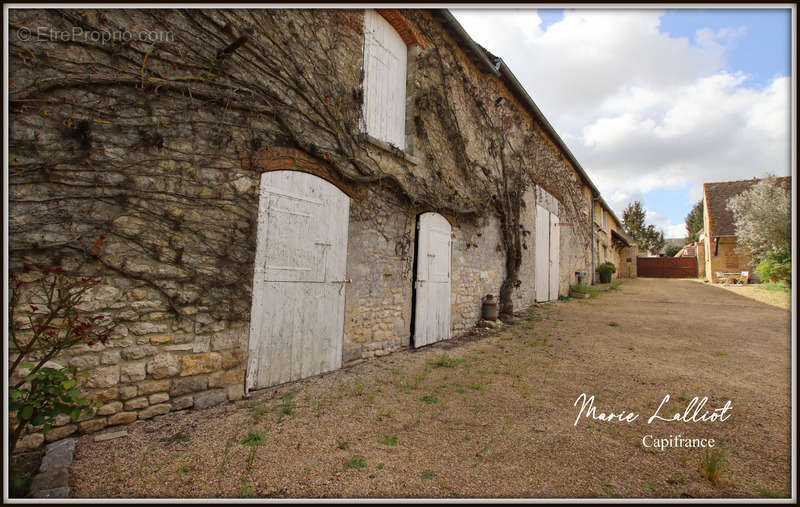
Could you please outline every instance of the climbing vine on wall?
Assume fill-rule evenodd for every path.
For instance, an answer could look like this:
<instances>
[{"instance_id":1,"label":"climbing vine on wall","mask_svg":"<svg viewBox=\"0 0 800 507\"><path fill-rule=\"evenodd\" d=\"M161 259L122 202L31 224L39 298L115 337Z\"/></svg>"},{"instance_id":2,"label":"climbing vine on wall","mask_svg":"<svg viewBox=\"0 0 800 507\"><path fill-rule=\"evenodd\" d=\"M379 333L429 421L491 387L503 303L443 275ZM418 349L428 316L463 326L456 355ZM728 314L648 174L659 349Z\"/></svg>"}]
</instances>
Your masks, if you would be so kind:
<instances>
[{"instance_id":1,"label":"climbing vine on wall","mask_svg":"<svg viewBox=\"0 0 800 507\"><path fill-rule=\"evenodd\" d=\"M496 212L502 224L507 273L501 294L504 314L512 311L509 294L517 282L524 232L519 225L523 194L532 181L555 181L566 208L582 209L577 184L541 133L526 126L528 121L516 108L494 104L499 91L475 71L467 71L454 55L455 48L432 17L422 11L404 11L431 43L420 55L414 129L418 138L420 166L411 167L402 157L380 157L360 133L363 27L361 10L282 10L12 9L9 14L10 199L9 235L12 264L29 261L77 266L90 257L97 272L138 281L158 290L173 311L186 317L198 303L207 305L220 318L248 320L258 201L259 161L270 146L292 147L325 161L343 181L364 186L389 181L414 207L467 216ZM146 33L160 36L112 40L58 36L77 29L84 33ZM21 28L33 29L36 37L24 39L14 33Z\"/></svg>"}]
</instances>

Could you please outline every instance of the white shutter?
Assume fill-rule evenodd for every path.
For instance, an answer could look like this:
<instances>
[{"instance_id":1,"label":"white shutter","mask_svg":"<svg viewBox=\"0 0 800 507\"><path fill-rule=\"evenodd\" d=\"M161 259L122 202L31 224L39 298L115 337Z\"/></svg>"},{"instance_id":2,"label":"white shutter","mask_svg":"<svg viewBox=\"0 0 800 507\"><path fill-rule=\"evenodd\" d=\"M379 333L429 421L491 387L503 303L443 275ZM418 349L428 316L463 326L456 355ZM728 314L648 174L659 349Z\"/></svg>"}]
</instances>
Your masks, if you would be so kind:
<instances>
[{"instance_id":1,"label":"white shutter","mask_svg":"<svg viewBox=\"0 0 800 507\"><path fill-rule=\"evenodd\" d=\"M403 149L405 140L405 117L407 50L406 44L390 24L374 10L367 10L365 14L364 83L364 115L365 129L368 134Z\"/></svg>"},{"instance_id":2,"label":"white shutter","mask_svg":"<svg viewBox=\"0 0 800 507\"><path fill-rule=\"evenodd\" d=\"M560 240L559 220L555 213L550 213L549 263L549 299L554 300L558 299L559 285L559 266L560 258L559 254Z\"/></svg>"},{"instance_id":3,"label":"white shutter","mask_svg":"<svg viewBox=\"0 0 800 507\"><path fill-rule=\"evenodd\" d=\"M548 210L537 204L536 209L535 252L535 277L534 281L535 285L535 298L537 302L542 301L547 301L549 298L550 284L549 280L550 272L550 242L550 214Z\"/></svg>"}]
</instances>

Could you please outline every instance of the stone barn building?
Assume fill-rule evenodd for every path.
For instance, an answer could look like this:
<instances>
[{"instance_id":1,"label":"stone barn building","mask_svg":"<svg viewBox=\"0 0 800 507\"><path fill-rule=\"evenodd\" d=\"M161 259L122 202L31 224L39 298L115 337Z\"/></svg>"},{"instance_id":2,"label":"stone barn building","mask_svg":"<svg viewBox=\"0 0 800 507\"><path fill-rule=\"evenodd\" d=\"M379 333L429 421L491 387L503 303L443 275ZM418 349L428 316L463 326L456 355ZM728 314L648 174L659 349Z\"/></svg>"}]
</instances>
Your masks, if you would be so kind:
<instances>
[{"instance_id":1,"label":"stone barn building","mask_svg":"<svg viewBox=\"0 0 800 507\"><path fill-rule=\"evenodd\" d=\"M23 266L61 266L67 273L101 279L81 308L116 325L109 342L77 345L56 360L90 372L81 388L102 405L93 417L63 422L46 436L50 440L192 407L205 407L261 389L339 368L349 361L445 340L476 325L484 296L499 296L504 314L566 294L571 283L592 267L591 205L600 193L502 60L475 44L447 10L10 10L11 25L46 27L45 35L33 41L9 40L9 231L10 269L23 278L35 276ZM75 29L113 34L109 40L57 36ZM609 246L628 242L618 228L607 230ZM27 332L22 313L14 323L22 336ZM148 34L148 38L119 36L115 33ZM601 213L614 213L599 199Z\"/></svg>"},{"instance_id":2,"label":"stone barn building","mask_svg":"<svg viewBox=\"0 0 800 507\"><path fill-rule=\"evenodd\" d=\"M733 214L727 207L729 199L749 189L760 180L754 178L749 180L707 183L703 184L703 196L704 210L703 214L704 226L701 239L698 243L698 261L704 264L699 270L700 275L704 274L709 281L716 284L719 280L718 273L740 273L747 270L753 274L754 267L752 258L747 254L738 250L736 232ZM776 179L779 184L791 188L791 177L780 177Z\"/></svg>"}]
</instances>

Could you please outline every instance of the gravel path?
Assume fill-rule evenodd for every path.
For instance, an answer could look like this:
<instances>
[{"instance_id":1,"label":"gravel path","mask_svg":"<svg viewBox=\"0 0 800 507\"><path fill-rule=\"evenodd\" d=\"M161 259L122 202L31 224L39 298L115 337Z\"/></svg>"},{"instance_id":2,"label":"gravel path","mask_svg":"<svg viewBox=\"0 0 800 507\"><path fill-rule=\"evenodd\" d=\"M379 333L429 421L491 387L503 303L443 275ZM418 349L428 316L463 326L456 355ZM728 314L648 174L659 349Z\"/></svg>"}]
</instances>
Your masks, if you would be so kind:
<instances>
[{"instance_id":1,"label":"gravel path","mask_svg":"<svg viewBox=\"0 0 800 507\"><path fill-rule=\"evenodd\" d=\"M620 289L586 300L551 303L534 308L513 325L415 351L405 351L254 395L248 400L131 424L126 438L96 443L91 435L79 438L70 477L73 497L743 497L790 495L790 312L689 280L639 279L625 282ZM724 457L720 484L714 484L700 473L704 449L642 447L643 435L712 438ZM709 397L705 410L732 403L725 422L647 422L667 393L672 398L658 414L682 412L693 397ZM632 423L583 419L574 425L578 410L573 404L581 393L594 396L598 411L632 411L640 414Z\"/></svg>"}]
</instances>

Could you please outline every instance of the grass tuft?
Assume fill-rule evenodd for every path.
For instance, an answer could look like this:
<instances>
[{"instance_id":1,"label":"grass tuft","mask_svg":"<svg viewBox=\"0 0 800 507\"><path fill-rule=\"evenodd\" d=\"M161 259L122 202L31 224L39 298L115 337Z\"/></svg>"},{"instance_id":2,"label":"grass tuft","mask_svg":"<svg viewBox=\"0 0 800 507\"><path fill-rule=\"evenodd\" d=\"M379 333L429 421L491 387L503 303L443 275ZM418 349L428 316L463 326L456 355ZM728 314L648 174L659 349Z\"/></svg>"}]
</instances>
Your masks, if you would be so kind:
<instances>
[{"instance_id":1,"label":"grass tuft","mask_svg":"<svg viewBox=\"0 0 800 507\"><path fill-rule=\"evenodd\" d=\"M720 485L726 472L726 465L724 455L717 451L710 452L707 448L700 462L700 474L716 486Z\"/></svg>"},{"instance_id":2,"label":"grass tuft","mask_svg":"<svg viewBox=\"0 0 800 507\"><path fill-rule=\"evenodd\" d=\"M464 359L459 360L453 359L449 357L447 353L443 353L442 355L437 357L432 363L433 366L438 367L442 367L451 368L456 367L459 362L464 362Z\"/></svg>"},{"instance_id":3,"label":"grass tuft","mask_svg":"<svg viewBox=\"0 0 800 507\"><path fill-rule=\"evenodd\" d=\"M420 400L427 404L434 404L438 402L440 400L434 396L430 395L426 395L422 397L421 396Z\"/></svg>"},{"instance_id":4,"label":"grass tuft","mask_svg":"<svg viewBox=\"0 0 800 507\"><path fill-rule=\"evenodd\" d=\"M379 443L390 446L396 446L398 445L398 441L397 437L385 435L381 437L379 437Z\"/></svg>"},{"instance_id":5,"label":"grass tuft","mask_svg":"<svg viewBox=\"0 0 800 507\"><path fill-rule=\"evenodd\" d=\"M241 440L240 443L246 445L253 447L257 447L266 443L266 437L259 431L251 431L248 435Z\"/></svg>"},{"instance_id":6,"label":"grass tuft","mask_svg":"<svg viewBox=\"0 0 800 507\"><path fill-rule=\"evenodd\" d=\"M343 469L360 469L366 467L366 462L364 457L359 455L353 457L343 465Z\"/></svg>"}]
</instances>

